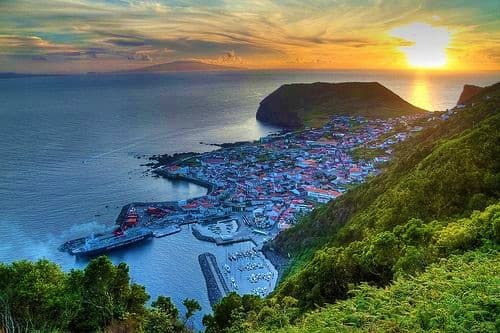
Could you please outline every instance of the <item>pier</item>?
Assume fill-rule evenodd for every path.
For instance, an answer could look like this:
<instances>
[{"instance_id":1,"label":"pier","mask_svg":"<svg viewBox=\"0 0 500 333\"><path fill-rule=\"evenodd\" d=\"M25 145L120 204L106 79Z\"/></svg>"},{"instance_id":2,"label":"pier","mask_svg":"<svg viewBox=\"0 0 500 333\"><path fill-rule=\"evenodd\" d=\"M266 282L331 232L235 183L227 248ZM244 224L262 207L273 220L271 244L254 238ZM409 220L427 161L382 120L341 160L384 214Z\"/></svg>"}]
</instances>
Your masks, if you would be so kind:
<instances>
[{"instance_id":1,"label":"pier","mask_svg":"<svg viewBox=\"0 0 500 333\"><path fill-rule=\"evenodd\" d=\"M222 299L225 296L229 293L229 289L218 266L216 258L213 254L209 253L203 253L198 256L199 263L204 276L207 288L209 301L212 306Z\"/></svg>"}]
</instances>

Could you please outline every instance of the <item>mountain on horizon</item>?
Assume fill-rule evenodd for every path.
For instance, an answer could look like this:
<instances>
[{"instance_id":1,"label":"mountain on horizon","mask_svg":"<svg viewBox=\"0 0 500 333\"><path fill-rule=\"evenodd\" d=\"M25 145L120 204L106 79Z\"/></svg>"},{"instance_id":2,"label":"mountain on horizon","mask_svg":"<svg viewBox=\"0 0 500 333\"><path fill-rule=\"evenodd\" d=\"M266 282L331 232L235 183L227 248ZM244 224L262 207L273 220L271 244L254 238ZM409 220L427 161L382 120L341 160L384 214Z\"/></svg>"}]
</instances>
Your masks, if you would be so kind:
<instances>
[{"instance_id":1,"label":"mountain on horizon","mask_svg":"<svg viewBox=\"0 0 500 333\"><path fill-rule=\"evenodd\" d=\"M242 68L233 67L206 63L199 61L186 61L177 61L165 63L158 64L129 70L119 71L119 73L132 73L143 72L169 72L192 71L200 71L223 70L237 70Z\"/></svg>"}]
</instances>

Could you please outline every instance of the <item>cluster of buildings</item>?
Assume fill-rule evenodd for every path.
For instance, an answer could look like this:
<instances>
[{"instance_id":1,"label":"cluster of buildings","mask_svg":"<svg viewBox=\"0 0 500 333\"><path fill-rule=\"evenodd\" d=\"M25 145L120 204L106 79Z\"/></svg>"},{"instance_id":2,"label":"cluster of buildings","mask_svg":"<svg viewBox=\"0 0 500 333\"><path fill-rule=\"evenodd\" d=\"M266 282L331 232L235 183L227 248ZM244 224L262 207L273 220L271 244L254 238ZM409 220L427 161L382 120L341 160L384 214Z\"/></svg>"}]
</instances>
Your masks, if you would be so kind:
<instances>
[{"instance_id":1,"label":"cluster of buildings","mask_svg":"<svg viewBox=\"0 0 500 333\"><path fill-rule=\"evenodd\" d=\"M235 216L254 232L274 234L293 225L299 216L313 209L315 205L328 202L340 196L352 185L361 182L368 176L377 172L377 164L388 159L387 155L368 160L354 160L350 151L358 147L378 148L390 153L390 146L410 135L412 131L419 130L409 125L415 117L402 117L385 120L368 120L361 117L335 116L321 128L307 128L303 130L270 135L257 142L234 146L200 154L186 160L161 167L161 171L173 177L195 180L204 183L211 184L212 189L207 196L180 202L178 214L189 214L190 218L200 219L217 216Z\"/></svg>"}]
</instances>

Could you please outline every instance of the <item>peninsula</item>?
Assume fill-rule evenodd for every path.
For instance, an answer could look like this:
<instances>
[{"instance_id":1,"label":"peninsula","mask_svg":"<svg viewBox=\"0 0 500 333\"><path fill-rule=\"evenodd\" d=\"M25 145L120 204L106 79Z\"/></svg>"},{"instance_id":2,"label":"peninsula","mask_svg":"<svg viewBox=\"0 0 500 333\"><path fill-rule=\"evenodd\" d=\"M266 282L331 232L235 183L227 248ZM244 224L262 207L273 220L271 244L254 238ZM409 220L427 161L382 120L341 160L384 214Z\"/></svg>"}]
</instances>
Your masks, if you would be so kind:
<instances>
[{"instance_id":1,"label":"peninsula","mask_svg":"<svg viewBox=\"0 0 500 333\"><path fill-rule=\"evenodd\" d=\"M390 90L377 82L357 82L331 83L318 82L310 84L287 84L282 86L268 96L261 102L256 115L258 120L280 126L291 128L299 128L303 126L310 126L317 127L326 123L332 115L362 116L371 119L384 119L406 115L420 114L426 111L407 102Z\"/></svg>"},{"instance_id":2,"label":"peninsula","mask_svg":"<svg viewBox=\"0 0 500 333\"><path fill-rule=\"evenodd\" d=\"M473 98L482 92L485 88L473 85L466 84L465 86L464 84L463 90L457 102L457 105L465 105L469 103Z\"/></svg>"}]
</instances>

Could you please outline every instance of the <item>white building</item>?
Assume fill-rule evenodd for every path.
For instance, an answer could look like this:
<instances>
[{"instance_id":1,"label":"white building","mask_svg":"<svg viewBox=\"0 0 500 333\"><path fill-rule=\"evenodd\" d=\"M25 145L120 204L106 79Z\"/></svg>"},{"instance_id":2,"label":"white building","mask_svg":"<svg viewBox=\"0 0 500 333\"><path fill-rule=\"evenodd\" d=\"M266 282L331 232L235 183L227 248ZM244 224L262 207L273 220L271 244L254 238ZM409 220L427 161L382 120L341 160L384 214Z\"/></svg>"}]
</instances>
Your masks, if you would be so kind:
<instances>
[{"instance_id":1,"label":"white building","mask_svg":"<svg viewBox=\"0 0 500 333\"><path fill-rule=\"evenodd\" d=\"M326 203L331 200L336 198L342 194L343 193L333 190L325 190L313 187L306 187L305 189L308 197L312 198L317 201L321 203Z\"/></svg>"}]
</instances>

